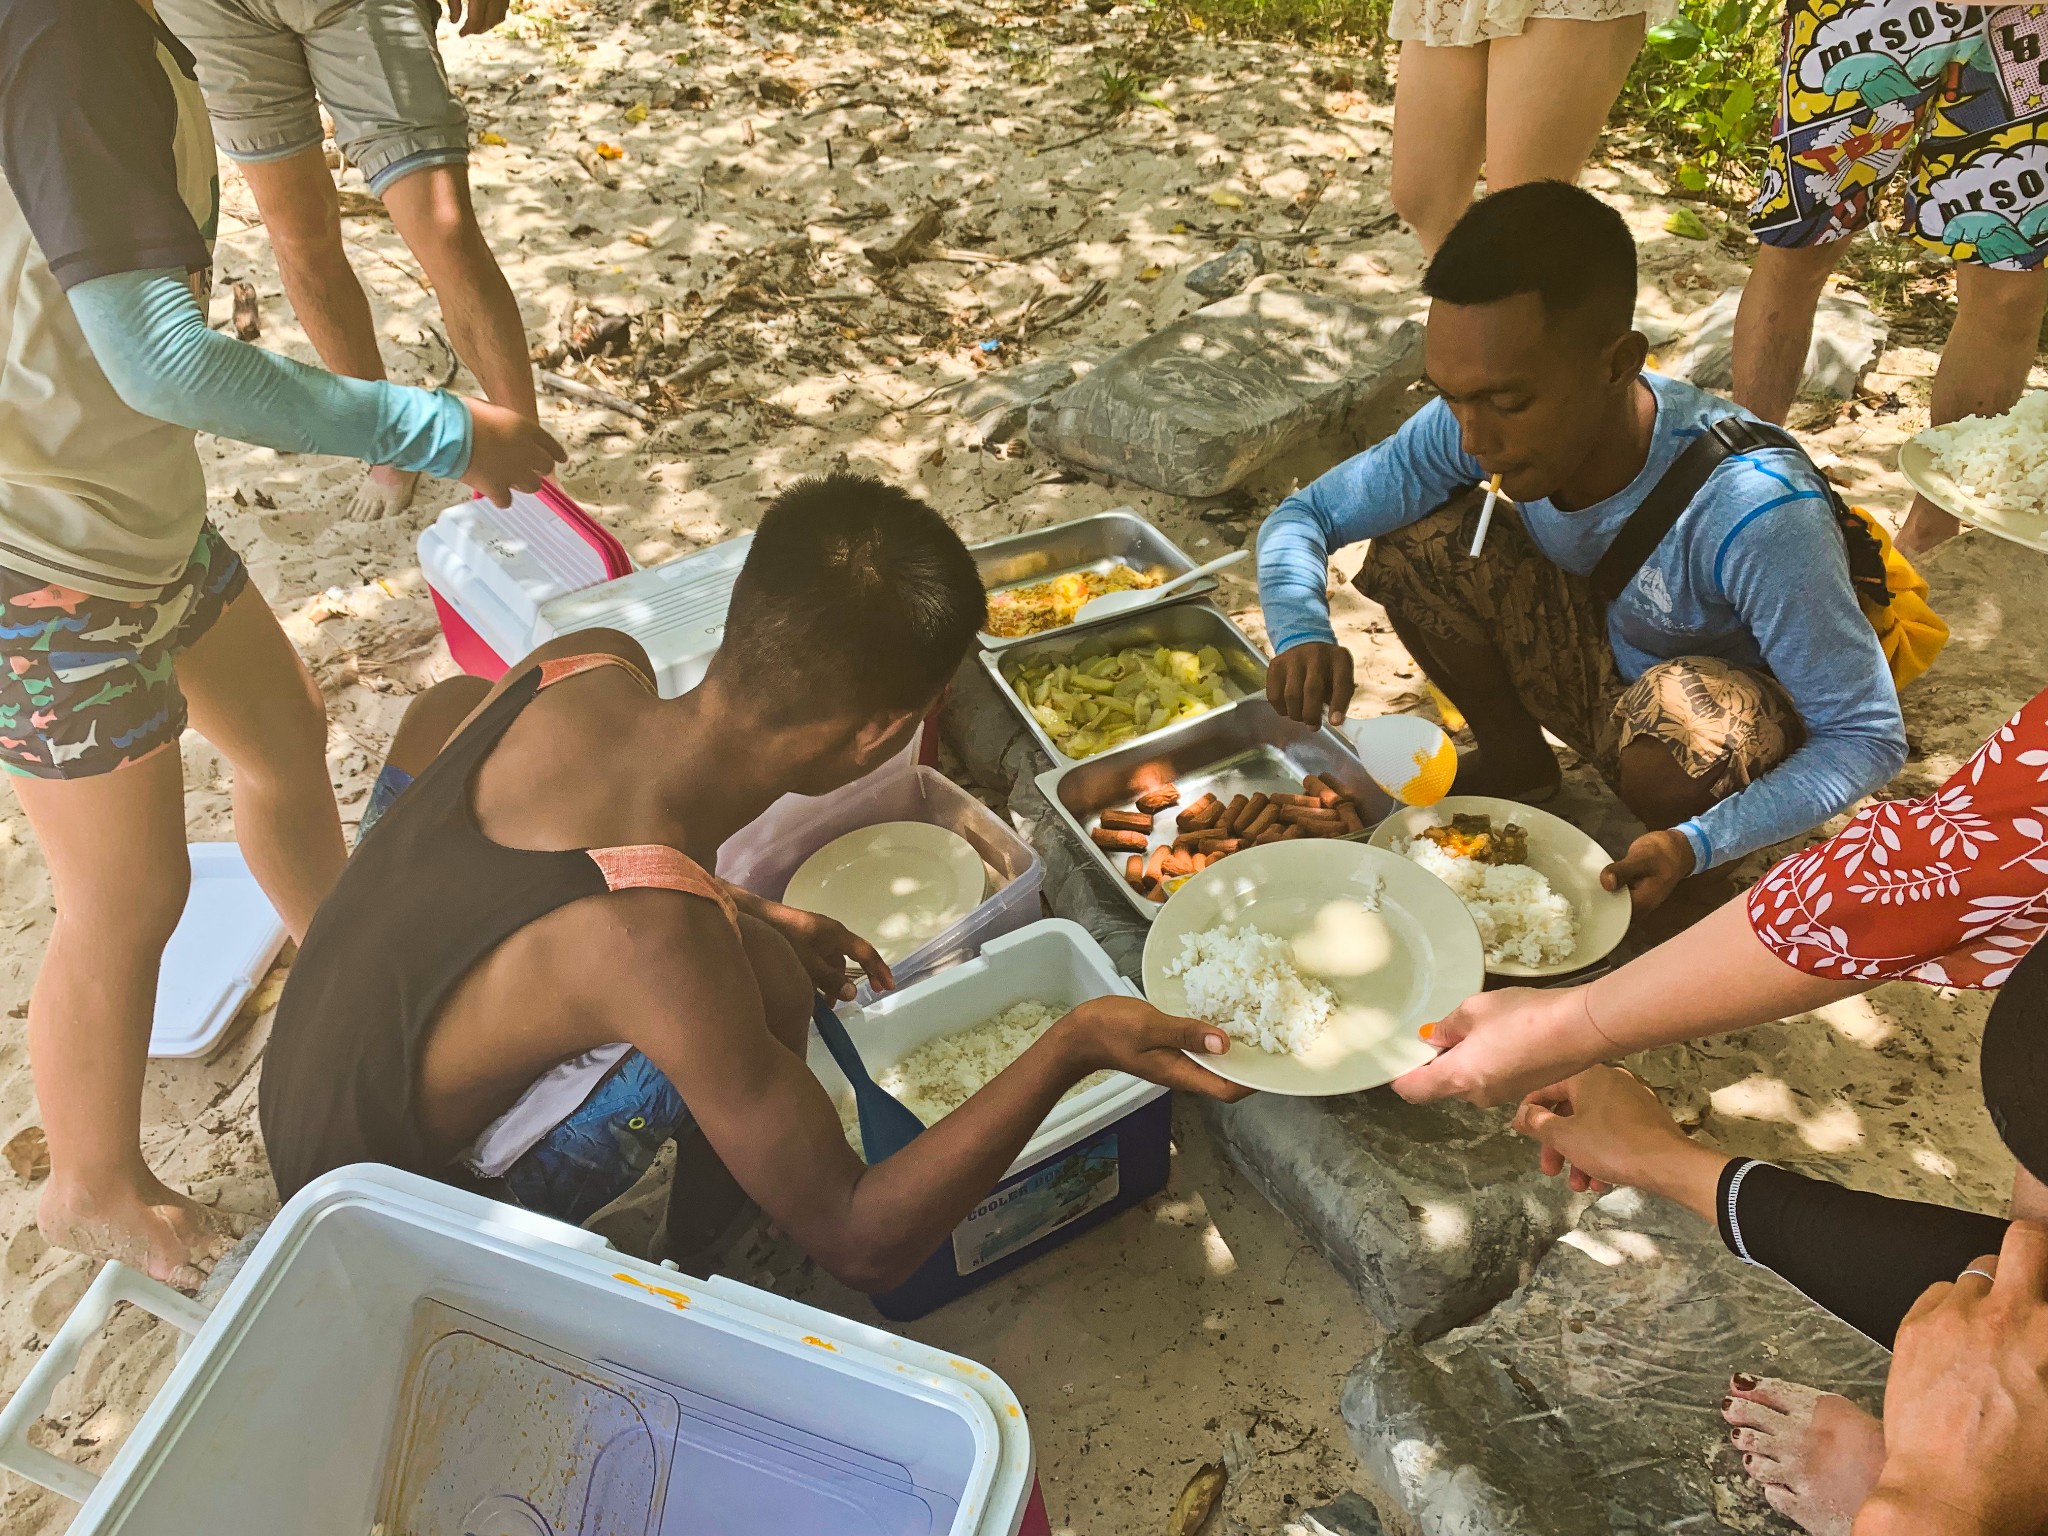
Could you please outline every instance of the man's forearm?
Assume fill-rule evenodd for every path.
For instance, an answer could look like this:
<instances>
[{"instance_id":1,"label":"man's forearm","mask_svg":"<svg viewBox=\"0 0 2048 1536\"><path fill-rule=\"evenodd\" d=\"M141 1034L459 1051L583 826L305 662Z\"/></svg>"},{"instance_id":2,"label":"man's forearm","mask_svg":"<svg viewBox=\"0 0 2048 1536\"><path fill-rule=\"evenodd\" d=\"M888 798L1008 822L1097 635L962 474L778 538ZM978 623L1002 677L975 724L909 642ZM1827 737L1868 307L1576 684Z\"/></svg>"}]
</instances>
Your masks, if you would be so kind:
<instances>
[{"instance_id":1,"label":"man's forearm","mask_svg":"<svg viewBox=\"0 0 2048 1536\"><path fill-rule=\"evenodd\" d=\"M1258 537L1258 574L1261 606L1269 642L1275 653L1305 642L1331 643L1335 637L1329 616L1328 587L1329 535L1305 501L1299 496L1290 498L1266 520Z\"/></svg>"}]
</instances>

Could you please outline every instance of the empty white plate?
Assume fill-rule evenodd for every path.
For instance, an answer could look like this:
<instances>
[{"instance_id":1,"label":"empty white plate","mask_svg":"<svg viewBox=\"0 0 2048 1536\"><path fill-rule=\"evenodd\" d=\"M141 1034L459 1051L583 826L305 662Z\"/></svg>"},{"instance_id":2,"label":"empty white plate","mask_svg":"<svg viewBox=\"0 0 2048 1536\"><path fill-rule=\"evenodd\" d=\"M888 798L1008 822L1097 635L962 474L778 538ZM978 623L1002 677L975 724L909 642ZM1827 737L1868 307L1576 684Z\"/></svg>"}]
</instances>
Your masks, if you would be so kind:
<instances>
[{"instance_id":1,"label":"empty white plate","mask_svg":"<svg viewBox=\"0 0 2048 1536\"><path fill-rule=\"evenodd\" d=\"M833 840L807 859L791 877L782 899L786 905L832 917L874 945L892 967L973 913L985 896L986 873L980 854L963 836L927 822L901 821L863 827Z\"/></svg>"},{"instance_id":2,"label":"empty white plate","mask_svg":"<svg viewBox=\"0 0 2048 1536\"><path fill-rule=\"evenodd\" d=\"M1298 1096L1336 1095L1378 1086L1435 1057L1418 1033L1481 989L1485 975L1478 931L1469 913L1443 882L1400 856L1353 841L1299 840L1246 850L1205 870L1179 889L1161 909L1148 937L1142 962L1147 999L1167 1013L1187 1014L1182 981L1165 973L1187 934L1219 926L1254 929L1293 941L1295 963L1335 992L1338 1009L1303 1054L1274 1054L1234 1039L1225 1055L1193 1057L1216 1074L1244 1086ZM1375 879L1380 883L1377 911L1367 909Z\"/></svg>"}]
</instances>

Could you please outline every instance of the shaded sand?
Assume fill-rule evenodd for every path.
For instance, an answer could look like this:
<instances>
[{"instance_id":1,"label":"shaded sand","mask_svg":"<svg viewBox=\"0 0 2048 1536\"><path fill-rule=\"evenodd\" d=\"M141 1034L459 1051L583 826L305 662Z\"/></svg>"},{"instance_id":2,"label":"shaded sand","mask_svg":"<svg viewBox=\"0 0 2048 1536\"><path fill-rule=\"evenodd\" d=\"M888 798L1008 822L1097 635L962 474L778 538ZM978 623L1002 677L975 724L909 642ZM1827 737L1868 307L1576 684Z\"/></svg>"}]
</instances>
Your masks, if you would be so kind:
<instances>
[{"instance_id":1,"label":"shaded sand","mask_svg":"<svg viewBox=\"0 0 2048 1536\"><path fill-rule=\"evenodd\" d=\"M994 362L1102 353L1197 307L1177 275L1247 231L1267 237L1268 279L1417 312L1418 249L1385 219L1389 106L1349 86L1336 61L1287 48L1146 38L1143 14L906 4L876 15L823 4L671 21L669 6L525 4L495 37L446 40L449 63L475 118L477 199L539 349L559 372L642 403L657 425L546 394L546 421L573 449L563 482L648 564L751 528L765 500L800 475L849 466L912 485L972 539L1132 504L1199 557L1245 543L1271 501L1348 447L1323 444L1221 502L1199 503L1069 480L1038 455L981 453L937 390L988 365L976 343L1006 336ZM1347 1486L1333 1392L1371 1337L1331 1275L1188 1134L1172 1194L913 1330L995 1364L1033 1411L1057 1530L1102 1533L1160 1524L1188 1471L1244 1435L1257 1468L1227 1516L1267 1530L1287 1506ZM1772 1026L1728 1043L1659 1053L1649 1072L1726 1143L1905 1193L1994 1207L2009 1169L1974 1094L1974 1043L1984 1003L1891 987L1812 1024ZM351 827L406 697L451 669L412 551L418 530L461 489L427 482L409 514L349 521L358 468L204 440L214 513L313 667L330 707L330 765ZM2045 636L2035 559L1972 535L1931 563L1939 602L1959 631L1951 655L1908 696L1915 759L1900 788L1926 789L2036 686ZM253 1114L264 1019L255 1016L213 1062L154 1065L145 1102L145 1148L162 1175L238 1212L271 1206ZM50 918L48 877L10 800L0 802L0 1140L36 1120L20 1024ZM90 1351L37 1437L90 1465L103 1464L171 1363L166 1331L124 1315ZM1904 345L1886 354L1862 404L1807 416L1853 494L1897 521L1906 497L1890 467L1897 444L1922 424L1935 353ZM34 1191L0 1168L0 1392L16 1385L90 1278L85 1261L45 1250L32 1225ZM1740 241L1693 243L1663 233L1667 188L1647 155L1596 167L1588 181L1626 210L1644 243L1646 318L1671 328L1741 278ZM452 366L431 292L386 220L352 212L344 227L398 380L439 383ZM258 289L267 345L308 360L243 184L226 166L216 315L237 278ZM1375 610L1345 590L1336 603L1368 707L1420 708L1421 680ZM225 768L208 746L187 738L188 830L197 839L229 837ZM0 1529L29 1536L60 1531L73 1506L0 1476ZM860 252L894 240L936 205L943 259L878 272ZM1136 59L1165 105L1099 117L1100 73ZM634 352L587 363L561 354L609 313L634 317ZM761 1269L834 1304L859 1305L768 1254ZM1574 773L1574 800L1611 840L1628 831ZM1222 597L1258 633L1252 583L1239 568ZM577 156L603 143L621 149L602 187ZM673 391L653 382L717 352L726 360ZM1065 311L1100 281L1093 305L1024 341L1020 333Z\"/></svg>"}]
</instances>

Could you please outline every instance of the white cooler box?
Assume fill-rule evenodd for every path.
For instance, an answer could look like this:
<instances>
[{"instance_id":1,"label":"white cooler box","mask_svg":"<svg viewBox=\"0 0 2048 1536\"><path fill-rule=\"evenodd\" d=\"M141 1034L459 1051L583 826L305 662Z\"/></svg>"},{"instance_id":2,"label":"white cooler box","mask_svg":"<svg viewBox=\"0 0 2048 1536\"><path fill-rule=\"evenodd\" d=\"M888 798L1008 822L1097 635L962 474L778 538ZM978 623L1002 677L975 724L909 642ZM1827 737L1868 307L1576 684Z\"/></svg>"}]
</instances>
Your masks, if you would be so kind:
<instances>
[{"instance_id":1,"label":"white cooler box","mask_svg":"<svg viewBox=\"0 0 2048 1536\"><path fill-rule=\"evenodd\" d=\"M622 631L639 641L652 663L656 685L662 697L676 697L699 685L721 641L732 591L751 545L751 533L542 603L537 618L535 644L584 629L607 628Z\"/></svg>"},{"instance_id":2,"label":"white cooler box","mask_svg":"<svg viewBox=\"0 0 2048 1536\"><path fill-rule=\"evenodd\" d=\"M362 1165L322 1177L291 1200L212 1313L119 1265L109 1265L0 1416L0 1464L82 1501L71 1536L684 1536L1013 1536L1045 1531L1023 1410L1004 1382L973 1362L723 1279L700 1281L621 1255L592 1234L395 1171ZM28 1445L23 1434L119 1299L137 1302L195 1336L102 1478Z\"/></svg>"},{"instance_id":3,"label":"white cooler box","mask_svg":"<svg viewBox=\"0 0 2048 1536\"><path fill-rule=\"evenodd\" d=\"M444 512L418 536L417 554L451 653L463 671L494 680L554 632L540 633L540 610L550 600L633 572L634 565L619 542L552 482L544 482L539 493L514 492L510 507L499 508L480 496Z\"/></svg>"}]
</instances>

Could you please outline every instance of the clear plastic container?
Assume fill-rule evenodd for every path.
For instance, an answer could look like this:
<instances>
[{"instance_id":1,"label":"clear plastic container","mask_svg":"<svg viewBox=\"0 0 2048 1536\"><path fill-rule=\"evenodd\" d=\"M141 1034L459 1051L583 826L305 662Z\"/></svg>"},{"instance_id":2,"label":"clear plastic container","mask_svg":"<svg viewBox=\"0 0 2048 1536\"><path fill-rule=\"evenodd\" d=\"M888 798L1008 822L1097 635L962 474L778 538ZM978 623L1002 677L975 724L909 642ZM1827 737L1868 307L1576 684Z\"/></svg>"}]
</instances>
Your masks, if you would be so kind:
<instances>
[{"instance_id":1,"label":"clear plastic container","mask_svg":"<svg viewBox=\"0 0 2048 1536\"><path fill-rule=\"evenodd\" d=\"M717 860L718 875L771 900L781 899L793 874L809 857L837 837L866 826L893 821L924 821L956 831L978 850L989 875L989 896L969 915L891 968L900 985L972 957L991 939L1039 919L1043 864L1031 847L988 807L930 767L903 762L901 769L880 771L838 792L808 802L785 798L766 816L727 841ZM874 997L863 985L859 1001Z\"/></svg>"}]
</instances>

